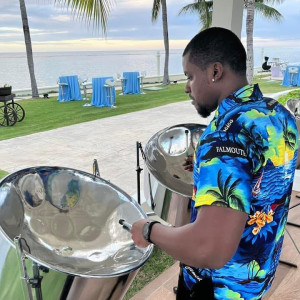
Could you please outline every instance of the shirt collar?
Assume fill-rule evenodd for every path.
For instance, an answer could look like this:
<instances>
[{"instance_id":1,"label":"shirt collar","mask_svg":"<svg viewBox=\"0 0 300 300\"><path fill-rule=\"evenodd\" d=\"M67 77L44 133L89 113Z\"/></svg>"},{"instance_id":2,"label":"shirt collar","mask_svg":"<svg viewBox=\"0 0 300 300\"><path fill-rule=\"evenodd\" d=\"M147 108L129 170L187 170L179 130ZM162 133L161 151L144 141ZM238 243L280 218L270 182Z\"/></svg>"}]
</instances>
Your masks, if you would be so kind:
<instances>
[{"instance_id":1,"label":"shirt collar","mask_svg":"<svg viewBox=\"0 0 300 300\"><path fill-rule=\"evenodd\" d=\"M240 103L244 103L244 102L261 100L263 97L262 93L259 88L258 84L253 84L255 85L247 85L234 92L226 98L223 99L220 103L216 111L215 117L216 116L217 117L225 113L233 107Z\"/></svg>"}]
</instances>

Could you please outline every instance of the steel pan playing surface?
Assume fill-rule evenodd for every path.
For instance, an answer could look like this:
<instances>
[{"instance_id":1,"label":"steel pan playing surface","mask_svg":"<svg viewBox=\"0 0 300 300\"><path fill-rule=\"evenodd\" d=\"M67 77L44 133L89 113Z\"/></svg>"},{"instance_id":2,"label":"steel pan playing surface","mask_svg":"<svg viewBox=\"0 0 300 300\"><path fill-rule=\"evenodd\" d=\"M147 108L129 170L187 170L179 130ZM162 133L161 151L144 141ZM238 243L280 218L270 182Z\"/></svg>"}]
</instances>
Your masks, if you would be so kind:
<instances>
[{"instance_id":1,"label":"steel pan playing surface","mask_svg":"<svg viewBox=\"0 0 300 300\"><path fill-rule=\"evenodd\" d=\"M155 134L148 142L145 148L146 164L149 171L161 184L172 191L187 197L192 197L193 183L192 172L183 169L183 165L185 157L193 154L198 142L199 138L206 127L206 125L194 124L181 124L170 127L164 129Z\"/></svg>"},{"instance_id":2,"label":"steel pan playing surface","mask_svg":"<svg viewBox=\"0 0 300 300\"><path fill-rule=\"evenodd\" d=\"M153 249L152 244L144 249L134 246L131 235L119 225L119 219L124 219L128 222L132 223L147 216L130 196L112 184L102 179L81 171L66 168L54 167L37 167L22 170L8 176L0 182L0 224L3 235L13 244L13 239L19 235L27 242L22 244L31 259L43 265L55 270L78 276L103 278L124 275L140 267L149 257Z\"/></svg>"}]
</instances>

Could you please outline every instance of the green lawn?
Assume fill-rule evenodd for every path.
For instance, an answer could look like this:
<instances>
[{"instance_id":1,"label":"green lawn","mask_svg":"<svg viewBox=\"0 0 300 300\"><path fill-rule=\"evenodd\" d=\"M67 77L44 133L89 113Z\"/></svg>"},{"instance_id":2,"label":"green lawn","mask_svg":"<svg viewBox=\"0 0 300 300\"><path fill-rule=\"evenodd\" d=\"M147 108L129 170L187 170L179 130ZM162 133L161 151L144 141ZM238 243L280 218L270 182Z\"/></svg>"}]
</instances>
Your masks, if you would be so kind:
<instances>
[{"instance_id":1,"label":"green lawn","mask_svg":"<svg viewBox=\"0 0 300 300\"><path fill-rule=\"evenodd\" d=\"M0 171L0 179L6 176L7 174L8 176L8 172L1 170Z\"/></svg>"},{"instance_id":2,"label":"green lawn","mask_svg":"<svg viewBox=\"0 0 300 300\"><path fill-rule=\"evenodd\" d=\"M292 91L285 95L281 96L278 100L282 105L286 105L284 104L290 99L300 99L300 90L294 90L296 91Z\"/></svg>"},{"instance_id":3,"label":"green lawn","mask_svg":"<svg viewBox=\"0 0 300 300\"><path fill-rule=\"evenodd\" d=\"M118 115L151 108L179 101L187 100L188 96L183 91L183 84L169 85L167 88L159 91L149 91L144 95L125 95L123 96L117 95L116 100L117 109L113 109L106 107L101 108L92 106L88 107L82 107L87 101L73 101L61 103L57 102L57 97L52 97L48 99L37 99L23 100L18 102L25 109L26 115L24 120L11 127L0 127L0 140L16 137L49 130L57 128L80 123Z\"/></svg>"},{"instance_id":4,"label":"green lawn","mask_svg":"<svg viewBox=\"0 0 300 300\"><path fill-rule=\"evenodd\" d=\"M151 108L171 103L189 100L188 96L184 92L184 84L171 85L166 88L159 91L146 91L146 95L128 95L120 96L119 91L116 100L117 109L113 109L105 107L101 108L95 107L85 107L81 106L87 101L72 101L63 103L59 103L55 96L48 99L33 99L18 101L26 111L26 116L24 120L11 127L0 127L0 140L7 139L66 126L108 117ZM263 79L255 78L254 82L259 82L263 93L274 93L290 89L290 87L282 87L280 81L271 81Z\"/></svg>"},{"instance_id":5,"label":"green lawn","mask_svg":"<svg viewBox=\"0 0 300 300\"><path fill-rule=\"evenodd\" d=\"M21 272L21 268L20 268L16 250L12 247L9 248L3 247L4 251L1 254L5 259L4 265L0 267L3 275L1 278L0 285L1 294L0 292L0 300L11 300L28 299L28 297L24 297L22 285ZM66 279L66 274L57 272L50 270L49 273L45 273L41 272L40 276L43 276L42 287L42 293L44 297L48 300L55 300L59 299L62 290ZM32 263L30 259L26 259L25 262L29 277L32 278L33 276L32 267ZM35 292L32 288L32 293L35 294ZM34 295L33 299L37 299Z\"/></svg>"},{"instance_id":6,"label":"green lawn","mask_svg":"<svg viewBox=\"0 0 300 300\"><path fill-rule=\"evenodd\" d=\"M253 83L258 83L263 93L275 93L287 90L296 89L295 87L286 87L281 85L282 80L271 80L263 78L261 78L258 76L256 76L253 81ZM299 87L298 88L299 90Z\"/></svg>"}]
</instances>

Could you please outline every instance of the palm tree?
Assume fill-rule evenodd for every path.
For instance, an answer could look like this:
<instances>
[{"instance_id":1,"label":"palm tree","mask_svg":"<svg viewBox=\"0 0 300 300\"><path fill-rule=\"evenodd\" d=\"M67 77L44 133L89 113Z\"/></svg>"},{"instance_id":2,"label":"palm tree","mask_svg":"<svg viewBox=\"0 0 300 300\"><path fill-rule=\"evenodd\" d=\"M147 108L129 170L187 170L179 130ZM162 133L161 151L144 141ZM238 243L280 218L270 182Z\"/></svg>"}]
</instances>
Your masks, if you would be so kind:
<instances>
[{"instance_id":1,"label":"palm tree","mask_svg":"<svg viewBox=\"0 0 300 300\"><path fill-rule=\"evenodd\" d=\"M19 0L20 5L21 15L23 27L24 36L26 49L28 66L29 70L30 77L31 83L32 97L34 98L38 98L39 96L34 70L34 64L33 60L32 47L30 33L28 21L26 8L24 0Z\"/></svg>"},{"instance_id":2,"label":"palm tree","mask_svg":"<svg viewBox=\"0 0 300 300\"><path fill-rule=\"evenodd\" d=\"M253 41L254 19L254 12L260 13L264 17L268 19L272 19L278 21L282 20L282 15L275 9L266 4L281 4L285 0L244 0L245 6L247 10L246 28L247 42L247 78L249 83L252 83L253 77Z\"/></svg>"},{"instance_id":3,"label":"palm tree","mask_svg":"<svg viewBox=\"0 0 300 300\"><path fill-rule=\"evenodd\" d=\"M246 31L247 33L247 78L250 84L252 83L253 75L253 39L254 17L254 13L260 14L264 17L271 20L279 21L284 17L275 9L267 4L281 4L285 0L244 0L244 6L247 11ZM180 10L179 14L188 13L198 13L199 15L200 23L204 26L200 29L203 30L210 27L212 23L213 0L208 1L202 0L194 0L194 3L189 4L185 6Z\"/></svg>"},{"instance_id":4,"label":"palm tree","mask_svg":"<svg viewBox=\"0 0 300 300\"><path fill-rule=\"evenodd\" d=\"M251 156L255 166L254 173L256 173L260 168L260 167L264 165L265 161L264 153L268 148L269 147L265 146L264 139L260 133L259 132L255 132L255 130L257 126L253 123L250 127L246 127L244 123L243 123L241 127L240 134L243 145L245 145L245 150L247 154L247 156Z\"/></svg>"},{"instance_id":5,"label":"palm tree","mask_svg":"<svg viewBox=\"0 0 300 300\"><path fill-rule=\"evenodd\" d=\"M111 5L114 0L54 0L54 3L64 5L67 7L71 7L72 12L83 18L87 20L88 24L90 24L91 19L96 27L101 26L103 34L106 34L107 23L108 17L110 10ZM28 64L31 83L32 95L33 99L39 97L35 76L34 70L34 66L32 48L29 26L26 8L25 0L19 0L22 20L26 50Z\"/></svg>"},{"instance_id":6,"label":"palm tree","mask_svg":"<svg viewBox=\"0 0 300 300\"><path fill-rule=\"evenodd\" d=\"M247 46L247 60L246 64L247 68L247 79L249 83L252 83L253 77L253 66L254 62L253 57L253 40L254 20L254 4L255 0L244 0L245 3L247 11L246 26Z\"/></svg>"},{"instance_id":7,"label":"palm tree","mask_svg":"<svg viewBox=\"0 0 300 300\"><path fill-rule=\"evenodd\" d=\"M210 189L206 192L216 197L217 200L213 202L213 204L221 206L229 207L231 203L239 209L243 209L243 205L242 201L235 193L236 188L237 186L241 181L241 179L239 179L235 180L231 185L230 182L232 178L232 174L231 174L227 177L225 181L223 180L222 171L221 168L218 172L217 182L219 191L217 191Z\"/></svg>"},{"instance_id":8,"label":"palm tree","mask_svg":"<svg viewBox=\"0 0 300 300\"><path fill-rule=\"evenodd\" d=\"M168 30L167 11L166 0L154 0L153 4L152 13L152 22L155 22L157 19L161 8L162 12L163 33L164 40L165 54L164 73L163 80L163 84L167 85L170 83L169 78L169 43Z\"/></svg>"},{"instance_id":9,"label":"palm tree","mask_svg":"<svg viewBox=\"0 0 300 300\"><path fill-rule=\"evenodd\" d=\"M287 120L280 120L281 123L283 127L283 136L285 143L286 147L292 150L293 150L296 148L297 142L296 134L289 128L288 127Z\"/></svg>"}]
</instances>

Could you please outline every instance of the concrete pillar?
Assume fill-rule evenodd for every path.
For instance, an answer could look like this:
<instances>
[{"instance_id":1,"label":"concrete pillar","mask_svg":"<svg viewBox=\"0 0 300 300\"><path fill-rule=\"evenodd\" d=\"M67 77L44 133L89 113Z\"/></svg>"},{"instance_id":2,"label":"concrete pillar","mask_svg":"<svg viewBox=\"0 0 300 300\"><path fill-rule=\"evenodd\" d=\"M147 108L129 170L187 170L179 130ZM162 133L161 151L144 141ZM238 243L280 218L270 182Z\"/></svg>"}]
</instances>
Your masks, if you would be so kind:
<instances>
[{"instance_id":1,"label":"concrete pillar","mask_svg":"<svg viewBox=\"0 0 300 300\"><path fill-rule=\"evenodd\" d=\"M213 3L212 27L221 27L229 29L235 33L241 39L241 35L243 16L244 0L214 0Z\"/></svg>"}]
</instances>

